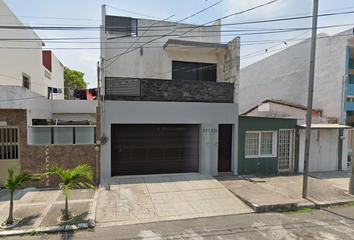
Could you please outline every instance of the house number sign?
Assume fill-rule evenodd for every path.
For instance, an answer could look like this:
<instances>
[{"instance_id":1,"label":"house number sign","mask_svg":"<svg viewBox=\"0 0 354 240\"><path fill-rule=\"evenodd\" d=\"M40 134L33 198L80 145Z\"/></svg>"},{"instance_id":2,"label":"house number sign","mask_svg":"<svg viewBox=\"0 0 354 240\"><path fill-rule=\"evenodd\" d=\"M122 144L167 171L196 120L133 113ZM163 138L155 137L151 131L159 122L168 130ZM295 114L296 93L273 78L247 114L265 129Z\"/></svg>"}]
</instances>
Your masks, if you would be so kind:
<instances>
[{"instance_id":1,"label":"house number sign","mask_svg":"<svg viewBox=\"0 0 354 240\"><path fill-rule=\"evenodd\" d=\"M206 132L216 132L214 133L218 132L218 129L209 129L203 128L203 130L201 131Z\"/></svg>"}]
</instances>

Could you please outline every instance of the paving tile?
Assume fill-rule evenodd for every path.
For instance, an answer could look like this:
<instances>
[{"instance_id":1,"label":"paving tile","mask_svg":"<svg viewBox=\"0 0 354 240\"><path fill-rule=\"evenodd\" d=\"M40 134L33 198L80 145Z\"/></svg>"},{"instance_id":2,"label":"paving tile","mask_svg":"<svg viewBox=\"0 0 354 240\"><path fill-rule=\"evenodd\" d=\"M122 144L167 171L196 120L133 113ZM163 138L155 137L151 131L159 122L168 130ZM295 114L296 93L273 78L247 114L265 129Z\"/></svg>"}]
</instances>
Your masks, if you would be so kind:
<instances>
[{"instance_id":1,"label":"paving tile","mask_svg":"<svg viewBox=\"0 0 354 240\"><path fill-rule=\"evenodd\" d=\"M203 198L206 199L216 199L215 193L209 189L202 189L204 190L200 190L199 193L202 194Z\"/></svg>"},{"instance_id":2,"label":"paving tile","mask_svg":"<svg viewBox=\"0 0 354 240\"><path fill-rule=\"evenodd\" d=\"M214 195L216 199L229 198L237 198L234 195L225 188L220 188L222 189L218 188L220 189L210 189L209 191Z\"/></svg>"},{"instance_id":3,"label":"paving tile","mask_svg":"<svg viewBox=\"0 0 354 240\"><path fill-rule=\"evenodd\" d=\"M133 195L131 199L132 199L132 202L145 205L150 204L152 204L152 202L151 198L149 194L136 194L138 195Z\"/></svg>"},{"instance_id":4,"label":"paving tile","mask_svg":"<svg viewBox=\"0 0 354 240\"><path fill-rule=\"evenodd\" d=\"M207 200L206 200L211 207L212 207L213 211L218 212L218 211L222 211L226 210L225 206L218 201L215 200L217 199L209 199Z\"/></svg>"},{"instance_id":5,"label":"paving tile","mask_svg":"<svg viewBox=\"0 0 354 240\"><path fill-rule=\"evenodd\" d=\"M178 202L186 202L187 200L187 199L183 194L182 192L167 192L166 194L168 197L171 203Z\"/></svg>"},{"instance_id":6,"label":"paving tile","mask_svg":"<svg viewBox=\"0 0 354 240\"><path fill-rule=\"evenodd\" d=\"M170 203L170 201L167 195L168 194L162 193L152 193L154 194L150 194L151 199L153 203L153 204Z\"/></svg>"},{"instance_id":7,"label":"paving tile","mask_svg":"<svg viewBox=\"0 0 354 240\"><path fill-rule=\"evenodd\" d=\"M164 189L160 183L148 183L147 186L148 191L150 194L153 193L163 193L164 191Z\"/></svg>"},{"instance_id":8,"label":"paving tile","mask_svg":"<svg viewBox=\"0 0 354 240\"><path fill-rule=\"evenodd\" d=\"M239 208L239 202L235 200L239 200L235 198L220 198L222 199L217 199L217 202L218 200L220 204L224 206L225 210L233 210Z\"/></svg>"},{"instance_id":9,"label":"paving tile","mask_svg":"<svg viewBox=\"0 0 354 240\"><path fill-rule=\"evenodd\" d=\"M132 204L132 209L130 213L132 217L132 219L146 219L150 218L157 217L154 206L152 204L150 205L138 205L134 204L133 206Z\"/></svg>"},{"instance_id":10,"label":"paving tile","mask_svg":"<svg viewBox=\"0 0 354 240\"><path fill-rule=\"evenodd\" d=\"M194 190L192 191L184 191L182 192L185 198L189 201L193 201L204 200L203 194L198 191Z\"/></svg>"},{"instance_id":11,"label":"paving tile","mask_svg":"<svg viewBox=\"0 0 354 240\"><path fill-rule=\"evenodd\" d=\"M184 215L195 214L196 212L192 206L189 202L173 202L172 204L176 212L179 216Z\"/></svg>"},{"instance_id":12,"label":"paving tile","mask_svg":"<svg viewBox=\"0 0 354 240\"><path fill-rule=\"evenodd\" d=\"M132 184L132 188L131 188L133 193L138 194L147 194L149 193L148 189L145 184L145 183L143 184Z\"/></svg>"},{"instance_id":13,"label":"paving tile","mask_svg":"<svg viewBox=\"0 0 354 240\"><path fill-rule=\"evenodd\" d=\"M173 207L174 206L170 203L161 203L159 204L154 204L157 216L160 218L161 217L173 216L177 216L177 214Z\"/></svg>"},{"instance_id":14,"label":"paving tile","mask_svg":"<svg viewBox=\"0 0 354 240\"><path fill-rule=\"evenodd\" d=\"M212 207L207 201L208 200L201 200L197 201L190 201L191 205L196 212L199 213L213 212L213 208Z\"/></svg>"}]
</instances>

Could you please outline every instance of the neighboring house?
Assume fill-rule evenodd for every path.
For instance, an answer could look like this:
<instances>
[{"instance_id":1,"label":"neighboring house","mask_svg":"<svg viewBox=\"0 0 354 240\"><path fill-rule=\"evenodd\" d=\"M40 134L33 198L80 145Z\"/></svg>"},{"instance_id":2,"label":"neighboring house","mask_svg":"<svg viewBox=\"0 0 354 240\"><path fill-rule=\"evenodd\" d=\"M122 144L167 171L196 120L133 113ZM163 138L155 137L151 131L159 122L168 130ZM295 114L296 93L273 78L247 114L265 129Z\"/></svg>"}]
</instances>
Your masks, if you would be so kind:
<instances>
[{"instance_id":1,"label":"neighboring house","mask_svg":"<svg viewBox=\"0 0 354 240\"><path fill-rule=\"evenodd\" d=\"M213 25L201 27L189 24L105 15L105 6L102 6L101 57L102 61L101 70L102 93L101 116L102 137L101 158L101 179L119 175L197 172L218 175L218 172L230 171L237 175L238 98L240 39L236 38L227 44L220 44L220 21L216 21Z\"/></svg>"},{"instance_id":2,"label":"neighboring house","mask_svg":"<svg viewBox=\"0 0 354 240\"><path fill-rule=\"evenodd\" d=\"M354 119L354 89L354 41L353 30L351 29L344 32L331 36L324 34L317 34L316 63L314 84L313 109L323 109L322 115L323 119L322 123L331 123L335 122L342 123L346 125L353 125ZM243 112L260 103L266 99L274 98L280 100L305 106L307 105L307 100L309 73L310 51L310 40L308 39L257 62L241 69L240 88L240 111Z\"/></svg>"},{"instance_id":3,"label":"neighboring house","mask_svg":"<svg viewBox=\"0 0 354 240\"><path fill-rule=\"evenodd\" d=\"M257 174L270 174L286 172L303 172L305 137L305 129L306 125L298 125L296 119L268 117L240 116L239 121L239 141L238 164L238 175ZM351 127L335 124L312 124L310 144L309 168L309 172L347 170L347 156L346 152L348 143L348 129Z\"/></svg>"},{"instance_id":4,"label":"neighboring house","mask_svg":"<svg viewBox=\"0 0 354 240\"><path fill-rule=\"evenodd\" d=\"M259 117L239 116L239 140L238 163L238 175L257 174L271 174L283 172L298 172L299 158L299 137L298 133L297 120L293 119L269 117Z\"/></svg>"},{"instance_id":5,"label":"neighboring house","mask_svg":"<svg viewBox=\"0 0 354 240\"><path fill-rule=\"evenodd\" d=\"M243 116L269 117L274 118L290 118L297 119L297 124L305 124L306 122L307 107L298 104L290 103L284 101L272 99L267 99L241 114ZM322 115L322 109L312 109L312 123L320 123L328 119L323 120Z\"/></svg>"},{"instance_id":6,"label":"neighboring house","mask_svg":"<svg viewBox=\"0 0 354 240\"><path fill-rule=\"evenodd\" d=\"M94 169L95 181L98 181L99 155L95 150L96 135L100 136L96 124L96 113L97 101L70 101L64 100L64 90L63 66L51 51L41 49L43 43L30 27L22 29L1 29L0 34L1 39L11 38L12 40L0 42L0 62L1 66L0 73L0 186L2 186L7 173L7 168L14 164L21 165L21 171L27 171L33 173L40 173L44 171L43 166L49 161L56 162L64 167L74 167L81 163L89 163ZM23 26L22 24L6 5L0 0L0 20L4 26ZM54 177L49 177L49 181L33 184L33 186L49 186L54 187L58 186L58 179ZM33 41L19 41L25 38Z\"/></svg>"}]
</instances>

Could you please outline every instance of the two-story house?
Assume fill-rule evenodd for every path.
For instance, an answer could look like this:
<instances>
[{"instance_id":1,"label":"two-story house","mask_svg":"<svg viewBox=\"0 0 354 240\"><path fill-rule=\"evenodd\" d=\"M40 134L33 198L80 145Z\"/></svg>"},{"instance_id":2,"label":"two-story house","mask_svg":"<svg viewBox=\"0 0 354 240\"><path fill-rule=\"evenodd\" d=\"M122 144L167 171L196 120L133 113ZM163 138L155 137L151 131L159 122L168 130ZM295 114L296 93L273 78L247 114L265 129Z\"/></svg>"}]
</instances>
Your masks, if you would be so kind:
<instances>
[{"instance_id":1,"label":"two-story house","mask_svg":"<svg viewBox=\"0 0 354 240\"><path fill-rule=\"evenodd\" d=\"M7 28L0 31L0 80L0 186L2 186L6 177L8 167L15 164L21 166L20 170L35 173L41 173L45 164L49 161L55 162L67 168L76 166L81 163L88 163L96 170L98 166L99 157L95 149L96 135L96 113L97 101L86 101L64 100L64 86L63 65L50 50L43 50L44 43L30 27L23 25L13 12L0 0L0 22ZM49 181L33 184L37 186L58 186L58 179L49 176ZM95 182L99 179L95 171Z\"/></svg>"},{"instance_id":2,"label":"two-story house","mask_svg":"<svg viewBox=\"0 0 354 240\"><path fill-rule=\"evenodd\" d=\"M121 175L196 172L218 175L218 172L231 171L237 174L238 98L240 41L238 37L223 45L220 40L220 20L209 26L201 26L174 22L105 15L105 6L102 7L101 56L101 76L102 92L101 113L101 179Z\"/></svg>"}]
</instances>

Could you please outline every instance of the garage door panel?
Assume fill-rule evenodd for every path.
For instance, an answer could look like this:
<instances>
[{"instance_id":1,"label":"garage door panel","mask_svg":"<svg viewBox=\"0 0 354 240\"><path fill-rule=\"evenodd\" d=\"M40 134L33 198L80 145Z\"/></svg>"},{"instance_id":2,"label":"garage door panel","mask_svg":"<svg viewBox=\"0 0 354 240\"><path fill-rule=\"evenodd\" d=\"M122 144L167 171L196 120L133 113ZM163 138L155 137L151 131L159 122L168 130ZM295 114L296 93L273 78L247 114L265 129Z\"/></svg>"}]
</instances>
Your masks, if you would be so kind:
<instances>
[{"instance_id":1,"label":"garage door panel","mask_svg":"<svg viewBox=\"0 0 354 240\"><path fill-rule=\"evenodd\" d=\"M148 125L118 124L112 126L112 175L146 174L167 173L194 172L198 172L199 168L199 125L172 125L150 124Z\"/></svg>"}]
</instances>

